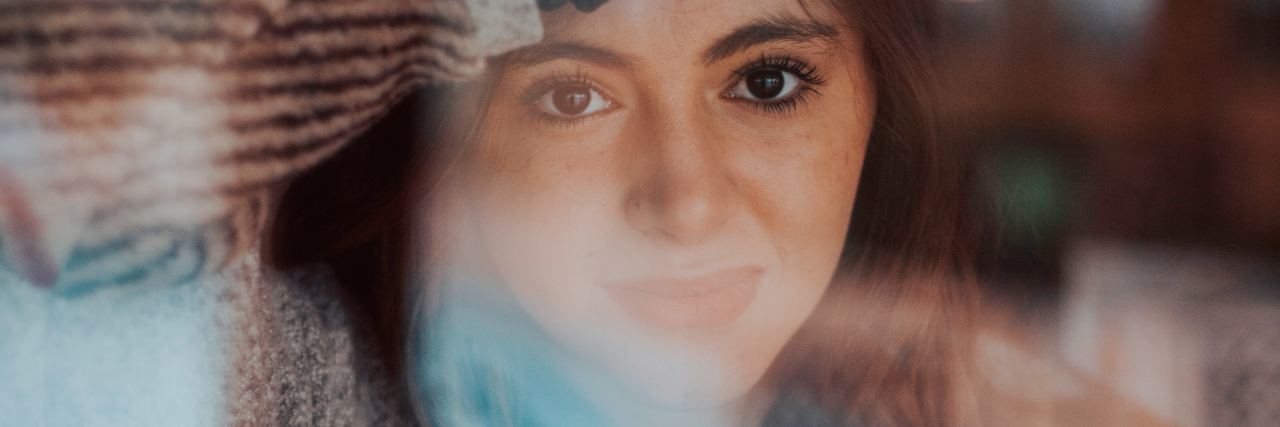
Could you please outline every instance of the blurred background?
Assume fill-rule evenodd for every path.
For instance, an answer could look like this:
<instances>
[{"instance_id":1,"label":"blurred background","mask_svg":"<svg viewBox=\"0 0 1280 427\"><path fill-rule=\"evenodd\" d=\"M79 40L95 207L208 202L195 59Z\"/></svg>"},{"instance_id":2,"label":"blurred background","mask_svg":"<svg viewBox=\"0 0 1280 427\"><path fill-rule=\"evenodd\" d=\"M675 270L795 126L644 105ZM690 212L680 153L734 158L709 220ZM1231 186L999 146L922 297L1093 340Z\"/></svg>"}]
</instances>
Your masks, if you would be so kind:
<instances>
[{"instance_id":1,"label":"blurred background","mask_svg":"<svg viewBox=\"0 0 1280 427\"><path fill-rule=\"evenodd\" d=\"M1035 326L1038 336L1077 371L1106 383L1171 425L1214 426L1273 426L1280 421L1280 0L934 0L926 6L938 22L931 37L944 86L943 102L962 126L945 137L980 144L980 177L971 195L1000 232L983 245L984 272L991 297L1015 307L1017 321Z\"/></svg>"}]
</instances>

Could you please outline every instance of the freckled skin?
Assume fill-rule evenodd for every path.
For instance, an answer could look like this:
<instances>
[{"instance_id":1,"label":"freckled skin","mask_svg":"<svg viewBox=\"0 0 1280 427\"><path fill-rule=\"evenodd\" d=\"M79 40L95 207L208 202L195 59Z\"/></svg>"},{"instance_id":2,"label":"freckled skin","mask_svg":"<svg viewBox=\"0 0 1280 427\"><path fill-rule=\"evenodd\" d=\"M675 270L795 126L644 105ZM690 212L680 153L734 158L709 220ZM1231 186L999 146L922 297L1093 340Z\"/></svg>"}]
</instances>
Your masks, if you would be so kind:
<instances>
[{"instance_id":1,"label":"freckled skin","mask_svg":"<svg viewBox=\"0 0 1280 427\"><path fill-rule=\"evenodd\" d=\"M464 230L476 230L479 250L462 256L477 258L505 284L527 312L567 353L572 367L586 377L608 379L618 390L591 389L659 408L724 408L748 396L779 352L819 301L833 274L848 225L874 113L875 92L866 69L857 33L833 20L840 33L834 38L759 44L710 64L703 61L704 47L741 25L775 15L810 17L795 1L775 0L746 2L613 0L588 15L565 9L547 15L547 42L584 40L627 56L633 63L622 69L569 58L509 68L494 87L494 96L471 154L462 161L448 218ZM628 316L601 286L609 281L685 274L741 265L756 265L765 270L757 295L742 314L729 323L705 330L659 329ZM824 80L790 110L774 114L726 96L740 67L767 55L786 55L814 67ZM565 126L538 119L520 93L544 78L564 74L586 77L610 103L610 108ZM836 14L811 4L812 17L835 19Z\"/></svg>"}]
</instances>

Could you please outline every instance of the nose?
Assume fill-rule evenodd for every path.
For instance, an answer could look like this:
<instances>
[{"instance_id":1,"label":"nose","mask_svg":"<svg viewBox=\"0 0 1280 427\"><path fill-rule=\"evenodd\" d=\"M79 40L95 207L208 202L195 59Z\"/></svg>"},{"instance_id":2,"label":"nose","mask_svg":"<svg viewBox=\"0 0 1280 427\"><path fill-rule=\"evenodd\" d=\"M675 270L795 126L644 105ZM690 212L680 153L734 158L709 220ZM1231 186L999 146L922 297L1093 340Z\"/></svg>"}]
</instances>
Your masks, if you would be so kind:
<instances>
[{"instance_id":1,"label":"nose","mask_svg":"<svg viewBox=\"0 0 1280 427\"><path fill-rule=\"evenodd\" d=\"M637 132L636 145L621 161L631 163L634 178L626 197L626 217L633 227L654 238L685 244L698 243L719 230L736 209L738 204L736 185L726 163L724 141L719 140L707 121L697 119L695 114L656 114L637 127L648 130Z\"/></svg>"}]
</instances>

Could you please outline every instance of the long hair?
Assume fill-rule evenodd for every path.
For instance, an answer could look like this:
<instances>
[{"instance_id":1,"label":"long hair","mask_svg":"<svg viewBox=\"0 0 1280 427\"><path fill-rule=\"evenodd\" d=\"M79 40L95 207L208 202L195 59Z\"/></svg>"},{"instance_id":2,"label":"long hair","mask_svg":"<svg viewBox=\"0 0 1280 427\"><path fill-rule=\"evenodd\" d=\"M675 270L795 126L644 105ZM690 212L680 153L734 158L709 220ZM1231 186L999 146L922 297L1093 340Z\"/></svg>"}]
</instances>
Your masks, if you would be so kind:
<instances>
[{"instance_id":1,"label":"long hair","mask_svg":"<svg viewBox=\"0 0 1280 427\"><path fill-rule=\"evenodd\" d=\"M900 0L831 1L845 21L863 34L864 51L877 88L876 115L838 274L818 308L785 349L765 379L779 392L779 409L770 413L767 423L788 424L796 415L784 407L816 408L839 419L837 424L935 426L956 424L958 402L956 392L962 377L976 295L969 247L975 232L966 214L967 150L939 140L940 118L922 33L931 19L919 2ZM280 203L268 250L275 265L282 268L319 262L334 268L353 316L372 326L390 372L405 378L405 346L410 340L408 312L420 308L407 286L423 255L413 252L413 234L423 232L412 215L416 201L425 198L461 148L456 138L478 123L459 125L457 111L445 112L436 100L447 97L448 87L433 87L407 99L377 126L328 162L294 182ZM468 110L479 115L483 105Z\"/></svg>"},{"instance_id":2,"label":"long hair","mask_svg":"<svg viewBox=\"0 0 1280 427\"><path fill-rule=\"evenodd\" d=\"M842 415L846 421L879 426L934 426L959 424L967 415L963 398L978 293L973 246L978 234L968 194L970 149L939 137L948 122L938 107L933 70L923 44L932 18L926 2L886 0L833 2L834 7L863 35L864 50L877 90L877 110L839 271L822 302L776 363L772 376L781 392L809 399L811 404Z\"/></svg>"}]
</instances>

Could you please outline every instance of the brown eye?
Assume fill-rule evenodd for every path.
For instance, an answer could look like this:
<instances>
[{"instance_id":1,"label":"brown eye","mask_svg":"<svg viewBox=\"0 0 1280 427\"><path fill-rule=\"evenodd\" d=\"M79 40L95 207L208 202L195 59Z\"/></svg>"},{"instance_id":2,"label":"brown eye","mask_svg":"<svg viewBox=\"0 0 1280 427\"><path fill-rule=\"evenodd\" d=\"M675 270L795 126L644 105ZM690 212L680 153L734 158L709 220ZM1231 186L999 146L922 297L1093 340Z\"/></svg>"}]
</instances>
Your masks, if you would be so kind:
<instances>
[{"instance_id":1,"label":"brown eye","mask_svg":"<svg viewBox=\"0 0 1280 427\"><path fill-rule=\"evenodd\" d=\"M587 109L591 99L591 92L589 87L583 86L575 86L553 90L551 94L553 104L558 112L565 115L576 115Z\"/></svg>"},{"instance_id":2,"label":"brown eye","mask_svg":"<svg viewBox=\"0 0 1280 427\"><path fill-rule=\"evenodd\" d=\"M775 70L764 70L750 73L744 79L748 90L755 98L765 100L772 99L782 92L784 86L785 80L783 72Z\"/></svg>"},{"instance_id":3,"label":"brown eye","mask_svg":"<svg viewBox=\"0 0 1280 427\"><path fill-rule=\"evenodd\" d=\"M569 118L581 117L599 112L612 106L612 102L605 98L597 91L588 85L577 83L560 85L550 90L535 103L544 112L558 117Z\"/></svg>"},{"instance_id":4,"label":"brown eye","mask_svg":"<svg viewBox=\"0 0 1280 427\"><path fill-rule=\"evenodd\" d=\"M761 69L742 74L741 80L732 88L728 95L729 97L759 102L773 102L789 97L800 87L800 79L791 72L773 69Z\"/></svg>"}]
</instances>

